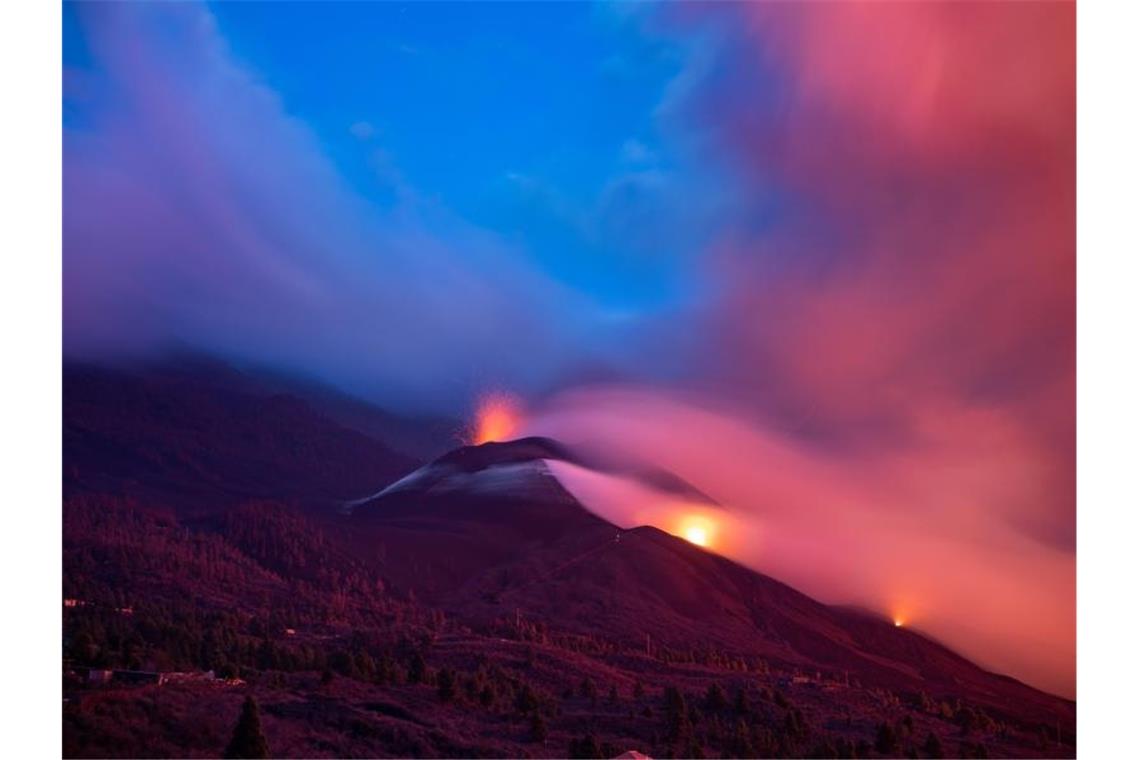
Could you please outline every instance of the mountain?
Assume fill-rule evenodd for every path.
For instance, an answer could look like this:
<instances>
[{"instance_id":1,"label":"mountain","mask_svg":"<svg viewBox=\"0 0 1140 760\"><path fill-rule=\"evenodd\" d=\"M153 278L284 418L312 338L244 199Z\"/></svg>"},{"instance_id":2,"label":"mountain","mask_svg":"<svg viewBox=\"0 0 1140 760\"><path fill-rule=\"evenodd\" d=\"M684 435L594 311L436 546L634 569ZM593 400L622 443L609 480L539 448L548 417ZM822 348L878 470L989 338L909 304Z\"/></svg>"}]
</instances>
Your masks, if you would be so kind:
<instances>
[{"instance_id":1,"label":"mountain","mask_svg":"<svg viewBox=\"0 0 1140 760\"><path fill-rule=\"evenodd\" d=\"M373 437L322 414L306 398L281 392L274 386L217 362L197 360L129 367L108 367L66 362L63 372L63 448L65 493L109 493L135 496L183 510L209 512L250 499L269 498L291 502L316 511L336 509L345 501L391 481L415 467L418 461Z\"/></svg>"},{"instance_id":2,"label":"mountain","mask_svg":"<svg viewBox=\"0 0 1140 760\"><path fill-rule=\"evenodd\" d=\"M205 361L125 367L70 364L64 367L64 737L65 756L218 756L226 745L246 694L257 698L272 753L281 756L613 757L632 749L652 756L980 756L1074 755L1075 704L983 670L926 637L864 613L822 605L786 585L649 526L623 530L588 511L553 477L548 461L609 473L719 508L673 474L603 458L542 437L461 447L426 462L403 454L400 439L381 439L323 410L320 391ZM125 674L105 683L89 677L115 669Z\"/></svg>"},{"instance_id":3,"label":"mountain","mask_svg":"<svg viewBox=\"0 0 1140 760\"><path fill-rule=\"evenodd\" d=\"M601 635L629 646L656 647L679 652L706 647L764 660L786 670L818 671L882 688L967 696L995 711L1049 721L1074 719L1071 704L1006 677L987 672L931 639L884 619L819 603L786 585L649 525L623 530L590 513L567 492L545 466L547 459L581 462L566 446L548 439L530 438L461 448L412 473L355 508L353 517L370 544L385 547L386 566L410 570L392 575L431 601L467 619L488 622L507 613L583 635Z\"/></svg>"}]
</instances>

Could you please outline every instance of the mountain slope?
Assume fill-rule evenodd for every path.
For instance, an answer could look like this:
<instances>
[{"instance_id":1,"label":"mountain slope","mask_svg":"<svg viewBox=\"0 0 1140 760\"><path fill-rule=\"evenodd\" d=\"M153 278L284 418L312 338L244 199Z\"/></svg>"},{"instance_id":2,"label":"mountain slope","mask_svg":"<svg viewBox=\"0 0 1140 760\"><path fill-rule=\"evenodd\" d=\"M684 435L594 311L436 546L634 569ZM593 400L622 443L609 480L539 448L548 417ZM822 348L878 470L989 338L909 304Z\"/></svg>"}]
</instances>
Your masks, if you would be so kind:
<instances>
[{"instance_id":1,"label":"mountain slope","mask_svg":"<svg viewBox=\"0 0 1140 760\"><path fill-rule=\"evenodd\" d=\"M63 373L64 493L111 493L150 499L186 512L207 513L251 499L268 498L291 502L316 511L333 511L344 501L393 480L419 464L383 443L322 416L302 398L275 392L225 366L198 363L116 369L69 363Z\"/></svg>"},{"instance_id":2,"label":"mountain slope","mask_svg":"<svg viewBox=\"0 0 1140 760\"><path fill-rule=\"evenodd\" d=\"M564 457L564 446L539 438L514 442L463 448L408 476L356 509L353 518L368 542L385 547L385 567L397 580L465 619L486 622L515 615L585 635L601 635L631 647L660 648L678 653L705 648L764 659L781 667L851 678L884 688L965 695L1005 714L1072 722L1073 705L1013 680L988 673L936 642L881 619L823 605L773 579L649 526L624 531L585 510L551 475L542 460Z\"/></svg>"},{"instance_id":3,"label":"mountain slope","mask_svg":"<svg viewBox=\"0 0 1140 760\"><path fill-rule=\"evenodd\" d=\"M272 748L282 756L615 756L631 748L656 756L896 756L920 751L931 735L958 756L1072 756L1075 705L981 669L914 632L865 614L821 605L785 585L653 528L619 529L583 508L552 475L546 461L568 461L698 500L701 496L671 474L591 460L553 440L535 439L457 449L420 468L387 445L337 423L303 399L261 379L214 365L114 369L70 365L65 369L64 532L64 649L68 699L64 732L68 756L218 755L226 743L242 689L261 700ZM78 677L85 667L238 672L245 685L91 686ZM901 738L891 749L872 748L885 724Z\"/></svg>"}]
</instances>

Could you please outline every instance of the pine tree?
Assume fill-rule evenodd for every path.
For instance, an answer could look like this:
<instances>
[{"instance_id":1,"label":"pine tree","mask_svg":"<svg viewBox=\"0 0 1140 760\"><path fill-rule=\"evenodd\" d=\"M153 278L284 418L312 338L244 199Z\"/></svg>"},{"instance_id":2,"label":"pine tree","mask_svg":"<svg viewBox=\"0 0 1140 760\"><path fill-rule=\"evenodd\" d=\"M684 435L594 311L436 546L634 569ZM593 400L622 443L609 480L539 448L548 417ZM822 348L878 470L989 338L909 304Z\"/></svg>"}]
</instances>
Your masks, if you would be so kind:
<instances>
[{"instance_id":1,"label":"pine tree","mask_svg":"<svg viewBox=\"0 0 1140 760\"><path fill-rule=\"evenodd\" d=\"M570 758L576 758L584 760L592 760L604 757L596 738L593 734L587 734L586 736L576 739L571 740L568 754Z\"/></svg>"},{"instance_id":2,"label":"pine tree","mask_svg":"<svg viewBox=\"0 0 1140 760\"><path fill-rule=\"evenodd\" d=\"M684 697L678 688L674 686L668 686L665 691L665 717L670 743L676 743L687 737L691 726L688 715L688 711Z\"/></svg>"},{"instance_id":3,"label":"pine tree","mask_svg":"<svg viewBox=\"0 0 1140 760\"><path fill-rule=\"evenodd\" d=\"M706 709L712 712L719 712L727 707L727 698L723 690L719 684L713 683L708 688L706 692L704 702Z\"/></svg>"},{"instance_id":4,"label":"pine tree","mask_svg":"<svg viewBox=\"0 0 1140 760\"><path fill-rule=\"evenodd\" d=\"M454 671L445 668L440 670L437 679L438 694L442 702L449 702L454 698L456 693L456 677Z\"/></svg>"},{"instance_id":5,"label":"pine tree","mask_svg":"<svg viewBox=\"0 0 1140 760\"><path fill-rule=\"evenodd\" d=\"M426 664L423 657L419 652L414 652L411 658L408 670L408 683L413 684L418 684L424 681L426 677Z\"/></svg>"},{"instance_id":6,"label":"pine tree","mask_svg":"<svg viewBox=\"0 0 1140 760\"><path fill-rule=\"evenodd\" d=\"M898 747L898 741L893 727L888 723L884 722L879 725L876 736L875 745L875 750L881 754L892 754L896 752Z\"/></svg>"},{"instance_id":7,"label":"pine tree","mask_svg":"<svg viewBox=\"0 0 1140 760\"><path fill-rule=\"evenodd\" d=\"M734 709L738 714L743 716L749 714L751 710L751 706L747 694L743 688L738 688L736 691L734 701Z\"/></svg>"},{"instance_id":8,"label":"pine tree","mask_svg":"<svg viewBox=\"0 0 1140 760\"><path fill-rule=\"evenodd\" d=\"M532 742L544 742L548 734L548 730L546 722L543 716L536 710L531 717L530 730Z\"/></svg>"},{"instance_id":9,"label":"pine tree","mask_svg":"<svg viewBox=\"0 0 1140 760\"><path fill-rule=\"evenodd\" d=\"M932 758L943 758L943 748L940 740L933 732L929 732L923 746L923 750L927 757Z\"/></svg>"},{"instance_id":10,"label":"pine tree","mask_svg":"<svg viewBox=\"0 0 1140 760\"><path fill-rule=\"evenodd\" d=\"M266 739L262 732L258 704L252 696L247 696L243 705L240 717L230 742L225 751L224 758L269 758L269 750Z\"/></svg>"}]
</instances>

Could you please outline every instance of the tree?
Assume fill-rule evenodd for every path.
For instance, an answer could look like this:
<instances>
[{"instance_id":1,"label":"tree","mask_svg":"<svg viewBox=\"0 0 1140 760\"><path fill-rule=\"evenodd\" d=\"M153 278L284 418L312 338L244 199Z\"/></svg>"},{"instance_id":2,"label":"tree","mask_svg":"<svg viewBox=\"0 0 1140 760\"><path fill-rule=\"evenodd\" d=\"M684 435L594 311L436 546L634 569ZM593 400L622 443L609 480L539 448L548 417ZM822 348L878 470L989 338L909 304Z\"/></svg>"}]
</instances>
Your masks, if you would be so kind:
<instances>
[{"instance_id":1,"label":"tree","mask_svg":"<svg viewBox=\"0 0 1140 760\"><path fill-rule=\"evenodd\" d=\"M748 715L751 710L751 706L747 694L743 688L737 688L734 701L734 710L740 715Z\"/></svg>"},{"instance_id":2,"label":"tree","mask_svg":"<svg viewBox=\"0 0 1140 760\"><path fill-rule=\"evenodd\" d=\"M537 742L544 742L548 734L547 724L543 716L539 712L535 711L531 716L530 727L530 732L532 741Z\"/></svg>"},{"instance_id":3,"label":"tree","mask_svg":"<svg viewBox=\"0 0 1140 760\"><path fill-rule=\"evenodd\" d=\"M267 741L262 732L261 727L258 703L252 696L246 696L239 719L230 742L224 753L224 758L266 758L270 756Z\"/></svg>"},{"instance_id":4,"label":"tree","mask_svg":"<svg viewBox=\"0 0 1140 760\"><path fill-rule=\"evenodd\" d=\"M960 707L955 715L954 720L959 727L963 735L968 734L979 725L979 721L977 713L971 707Z\"/></svg>"},{"instance_id":5,"label":"tree","mask_svg":"<svg viewBox=\"0 0 1140 760\"><path fill-rule=\"evenodd\" d=\"M929 732L927 737L923 745L923 751L926 756L930 758L941 758L944 756L941 742L937 736L933 732Z\"/></svg>"},{"instance_id":6,"label":"tree","mask_svg":"<svg viewBox=\"0 0 1140 760\"><path fill-rule=\"evenodd\" d=\"M798 708L793 708L788 710L785 716L784 727L784 732L790 738L797 739L802 739L806 737L808 732L807 726L802 711Z\"/></svg>"},{"instance_id":7,"label":"tree","mask_svg":"<svg viewBox=\"0 0 1140 760\"><path fill-rule=\"evenodd\" d=\"M717 683L713 683L708 688L706 692L704 702L706 709L712 712L719 712L727 707L727 698L722 688Z\"/></svg>"},{"instance_id":8,"label":"tree","mask_svg":"<svg viewBox=\"0 0 1140 760\"><path fill-rule=\"evenodd\" d=\"M875 743L875 750L881 754L893 754L897 751L898 743L897 737L895 731L889 723L884 722L879 725L876 736Z\"/></svg>"},{"instance_id":9,"label":"tree","mask_svg":"<svg viewBox=\"0 0 1140 760\"><path fill-rule=\"evenodd\" d=\"M539 705L539 698L532 688L529 683L524 683L517 689L515 697L515 706L519 713L527 713L538 709Z\"/></svg>"},{"instance_id":10,"label":"tree","mask_svg":"<svg viewBox=\"0 0 1140 760\"><path fill-rule=\"evenodd\" d=\"M836 758L840 756L839 751L835 745L826 739L815 745L809 754L810 758Z\"/></svg>"},{"instance_id":11,"label":"tree","mask_svg":"<svg viewBox=\"0 0 1140 760\"><path fill-rule=\"evenodd\" d=\"M570 758L588 760L592 760L602 758L603 754L595 736L592 734L587 734L586 736L576 739L571 740L568 754Z\"/></svg>"},{"instance_id":12,"label":"tree","mask_svg":"<svg viewBox=\"0 0 1140 760\"><path fill-rule=\"evenodd\" d=\"M580 695L584 698L590 699L592 703L596 701L598 695L597 684L589 677L583 679L580 685L579 690Z\"/></svg>"},{"instance_id":13,"label":"tree","mask_svg":"<svg viewBox=\"0 0 1140 760\"><path fill-rule=\"evenodd\" d=\"M438 672L437 683L438 694L442 702L449 702L456 696L456 676L454 671L445 667Z\"/></svg>"},{"instance_id":14,"label":"tree","mask_svg":"<svg viewBox=\"0 0 1140 760\"><path fill-rule=\"evenodd\" d=\"M982 742L974 743L965 741L960 744L959 756L965 758L977 758L984 760L989 757L987 747Z\"/></svg>"},{"instance_id":15,"label":"tree","mask_svg":"<svg viewBox=\"0 0 1140 760\"><path fill-rule=\"evenodd\" d=\"M665 691L665 718L670 741L674 743L679 741L687 736L691 727L686 704L684 696L676 686L668 686Z\"/></svg>"},{"instance_id":16,"label":"tree","mask_svg":"<svg viewBox=\"0 0 1140 760\"><path fill-rule=\"evenodd\" d=\"M418 684L423 682L426 677L426 663L423 657L419 652L415 652L412 656L409 664L407 680L411 684Z\"/></svg>"}]
</instances>

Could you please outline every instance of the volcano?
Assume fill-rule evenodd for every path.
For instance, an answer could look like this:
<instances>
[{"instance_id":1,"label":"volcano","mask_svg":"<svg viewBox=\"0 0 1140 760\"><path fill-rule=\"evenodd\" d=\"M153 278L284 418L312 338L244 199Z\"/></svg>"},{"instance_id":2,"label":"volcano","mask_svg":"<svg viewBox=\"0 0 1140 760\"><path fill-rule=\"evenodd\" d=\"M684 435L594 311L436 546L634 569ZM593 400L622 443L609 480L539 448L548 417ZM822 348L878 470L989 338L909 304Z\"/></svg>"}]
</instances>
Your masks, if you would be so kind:
<instances>
[{"instance_id":1,"label":"volcano","mask_svg":"<svg viewBox=\"0 0 1140 760\"><path fill-rule=\"evenodd\" d=\"M132 368L69 367L65 370L64 455L65 676L73 710L64 721L69 756L217 755L239 695L208 681L151 688L126 683L95 688L78 674L85 669L235 672L264 706L267 734L281 756L596 756L606 754L773 756L869 756L883 725L902 737L889 754L917 751L933 738L963 756L1021 756L1074 754L1075 704L982 669L921 632L873 614L821 604L787 585L650 525L614 525L582 504L556 477L568 467L627 481L671 504L697 505L711 516L725 508L675 474L542 437L459 447L423 464L400 453L401 438L373 437L395 426L353 427L352 405L329 406L324 393L198 364ZM687 722L671 711L679 693L688 702ZM536 714L548 725L547 742L535 743ZM138 728L124 739L123 720Z\"/></svg>"},{"instance_id":2,"label":"volcano","mask_svg":"<svg viewBox=\"0 0 1140 760\"><path fill-rule=\"evenodd\" d=\"M649 525L623 529L592 513L563 487L545 463L563 461L594 469L614 471L547 437L462 447L409 474L372 497L354 503L351 517L359 538L381 554L392 579L463 619L484 624L505 616L587 636L601 636L650 653L712 649L760 659L785 672L813 673L823 680L861 683L886 689L964 695L992 710L1048 722L1073 721L1074 704L981 668L921 633L865 611L822 604L768 576ZM692 496L705 496L669 472L625 471L626 476Z\"/></svg>"}]
</instances>

